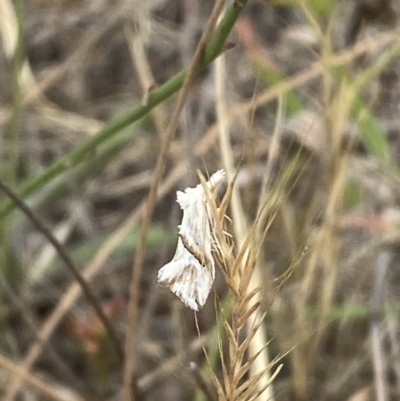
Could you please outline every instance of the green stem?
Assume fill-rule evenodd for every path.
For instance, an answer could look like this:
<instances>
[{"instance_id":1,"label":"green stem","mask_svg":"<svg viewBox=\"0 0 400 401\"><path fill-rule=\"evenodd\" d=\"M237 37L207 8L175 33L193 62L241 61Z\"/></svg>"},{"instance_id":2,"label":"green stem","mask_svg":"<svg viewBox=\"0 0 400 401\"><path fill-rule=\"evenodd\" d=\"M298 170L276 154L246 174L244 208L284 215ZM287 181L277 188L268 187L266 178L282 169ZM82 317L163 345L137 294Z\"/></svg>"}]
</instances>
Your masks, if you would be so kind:
<instances>
[{"instance_id":1,"label":"green stem","mask_svg":"<svg viewBox=\"0 0 400 401\"><path fill-rule=\"evenodd\" d=\"M188 71L184 70L176 74L176 75L149 95L147 103L136 106L132 110L117 118L101 130L94 136L64 156L59 160L46 169L43 173L32 179L19 188L18 193L20 197L24 198L35 192L54 178L83 161L96 147L110 139L114 134L137 121L145 116L156 106L171 96L180 89ZM233 4L229 7L223 19L217 28L209 44L205 49L204 56L199 64L198 73L203 72L224 50L224 46L227 38L231 30L243 7L248 0L242 0L240 6ZM0 210L0 218L2 219L14 209L14 205L8 200L1 203Z\"/></svg>"}]
</instances>

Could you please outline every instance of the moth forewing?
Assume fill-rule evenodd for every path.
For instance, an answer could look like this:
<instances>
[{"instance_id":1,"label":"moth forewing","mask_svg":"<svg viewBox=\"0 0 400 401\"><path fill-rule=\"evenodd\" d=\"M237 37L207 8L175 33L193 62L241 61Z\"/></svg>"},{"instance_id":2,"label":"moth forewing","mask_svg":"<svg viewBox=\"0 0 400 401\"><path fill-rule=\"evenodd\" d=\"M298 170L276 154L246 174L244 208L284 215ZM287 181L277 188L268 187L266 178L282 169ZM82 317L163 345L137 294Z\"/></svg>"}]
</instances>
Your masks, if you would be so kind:
<instances>
[{"instance_id":1,"label":"moth forewing","mask_svg":"<svg viewBox=\"0 0 400 401\"><path fill-rule=\"evenodd\" d=\"M173 260L160 269L158 275L158 281L169 288L172 292L178 296L185 305L196 311L203 306L207 299L214 277L211 275L209 270L205 270L194 255L190 253L179 238L176 252Z\"/></svg>"},{"instance_id":2,"label":"moth forewing","mask_svg":"<svg viewBox=\"0 0 400 401\"><path fill-rule=\"evenodd\" d=\"M211 258L211 234L210 225L208 219L208 210L206 202L202 192L202 188L197 188L196 186L195 191L189 192L193 200L188 204L183 207L181 206L183 210L183 215L181 224L179 227L179 235L185 238L188 244L194 244L201 248L202 251L205 255L206 260Z\"/></svg>"},{"instance_id":3,"label":"moth forewing","mask_svg":"<svg viewBox=\"0 0 400 401\"><path fill-rule=\"evenodd\" d=\"M177 201L183 211L182 221L179 227L179 238L176 252L173 260L160 269L158 275L158 282L165 285L182 300L184 304L195 310L201 308L207 300L215 275L215 264L212 253L213 243L213 233L215 222L211 208L213 198L212 194L224 180L224 172L220 169L210 177L209 181L200 184L193 188L187 188L183 191L177 191Z\"/></svg>"}]
</instances>

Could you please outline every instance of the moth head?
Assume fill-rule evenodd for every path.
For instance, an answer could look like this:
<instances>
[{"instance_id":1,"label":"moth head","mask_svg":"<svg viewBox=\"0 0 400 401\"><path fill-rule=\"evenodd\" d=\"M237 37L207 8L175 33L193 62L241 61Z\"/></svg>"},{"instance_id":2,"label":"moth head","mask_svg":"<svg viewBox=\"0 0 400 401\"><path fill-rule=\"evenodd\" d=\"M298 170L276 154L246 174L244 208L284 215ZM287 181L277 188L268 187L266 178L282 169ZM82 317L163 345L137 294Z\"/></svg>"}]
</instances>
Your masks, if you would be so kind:
<instances>
[{"instance_id":1,"label":"moth head","mask_svg":"<svg viewBox=\"0 0 400 401\"><path fill-rule=\"evenodd\" d=\"M211 190L216 190L225 180L225 171L221 169L222 170L217 170L209 179L207 183L207 184Z\"/></svg>"}]
</instances>

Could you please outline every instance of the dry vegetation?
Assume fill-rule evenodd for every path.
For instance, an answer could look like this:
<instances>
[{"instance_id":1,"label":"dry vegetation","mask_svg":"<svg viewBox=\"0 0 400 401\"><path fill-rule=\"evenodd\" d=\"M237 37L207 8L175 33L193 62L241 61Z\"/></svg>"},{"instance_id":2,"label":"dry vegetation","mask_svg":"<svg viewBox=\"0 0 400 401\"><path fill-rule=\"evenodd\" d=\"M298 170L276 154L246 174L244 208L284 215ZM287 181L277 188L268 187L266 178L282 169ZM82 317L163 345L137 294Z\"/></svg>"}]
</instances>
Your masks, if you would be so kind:
<instances>
[{"instance_id":1,"label":"dry vegetation","mask_svg":"<svg viewBox=\"0 0 400 401\"><path fill-rule=\"evenodd\" d=\"M400 1L394 0L255 0L227 2L225 11L217 11L224 1L104 0L0 0L0 286L1 290L0 397L4 400L160 400L387 401L400 399L399 253L400 233L400 76ZM198 184L197 169L206 176L223 167L230 181L213 212L217 220L217 278L206 306L196 315L156 281L157 270L173 256L181 213L175 201L175 190ZM227 32L213 26L219 13ZM189 74L174 76L186 67Z\"/></svg>"}]
</instances>

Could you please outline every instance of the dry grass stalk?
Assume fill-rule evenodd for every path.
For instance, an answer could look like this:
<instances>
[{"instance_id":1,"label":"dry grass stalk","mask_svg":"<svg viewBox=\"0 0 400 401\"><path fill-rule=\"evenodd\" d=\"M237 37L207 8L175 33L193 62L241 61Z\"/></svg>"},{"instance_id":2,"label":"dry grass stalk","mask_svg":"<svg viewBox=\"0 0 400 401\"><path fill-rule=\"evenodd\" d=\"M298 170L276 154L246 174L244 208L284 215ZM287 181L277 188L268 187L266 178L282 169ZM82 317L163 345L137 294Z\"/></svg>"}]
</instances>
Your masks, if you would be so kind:
<instances>
[{"instance_id":1,"label":"dry grass stalk","mask_svg":"<svg viewBox=\"0 0 400 401\"><path fill-rule=\"evenodd\" d=\"M49 340L65 315L76 302L82 294L79 285L74 282L67 289L59 300L51 315L45 320L38 331L37 336L40 342L35 342L29 349L21 362L21 369L27 374L44 350L43 344ZM138 222L143 212L144 201L137 207L131 213L113 233L102 245L99 250L88 263L85 268L83 274L86 281L89 281L96 276L115 250L115 249ZM183 165L179 165L171 172L158 194L158 199L162 199L178 181L184 173L185 169ZM24 375L16 375L9 383L5 400L13 400L23 382Z\"/></svg>"},{"instance_id":2,"label":"dry grass stalk","mask_svg":"<svg viewBox=\"0 0 400 401\"><path fill-rule=\"evenodd\" d=\"M216 24L219 15L224 5L225 0L218 0L213 9L197 47L180 92L169 124L164 135L160 152L154 171L153 179L146 204L142 225L139 244L133 263L133 273L130 288L130 293L131 297L128 309L128 314L129 324L126 338L125 347L126 360L124 365L123 384L123 397L124 401L130 401L134 399L131 389L132 387L134 365L132 356L135 350L135 339L138 314L138 298L140 290L140 281L145 252L148 231L150 226L157 197L157 190L161 181L162 175L167 158L170 144L176 129L178 127L180 114L183 108L192 83L195 77L200 60L207 43L211 36Z\"/></svg>"},{"instance_id":3,"label":"dry grass stalk","mask_svg":"<svg viewBox=\"0 0 400 401\"><path fill-rule=\"evenodd\" d=\"M324 67L320 60L318 60L305 70L297 73L283 81L258 93L254 98L242 102L229 110L228 122L232 124L244 115L246 115L280 97L285 95L292 90L301 88L312 80L321 76L324 71ZM351 63L359 57L363 55L368 55L372 54L385 46L393 45L398 39L399 35L399 30L381 34L375 38L361 41L356 43L353 47L332 55L331 59L325 61L333 68L346 65ZM212 125L202 139L199 145L201 153L217 138L219 129L219 123Z\"/></svg>"},{"instance_id":4,"label":"dry grass stalk","mask_svg":"<svg viewBox=\"0 0 400 401\"><path fill-rule=\"evenodd\" d=\"M228 109L228 99L226 87L226 79L227 73L225 61L225 56L223 55L215 62L216 101L217 119L220 149L222 162L227 172L228 178L234 181L233 177L235 173L234 158L230 140L230 125ZM249 313L246 324L248 331L252 331L256 325L257 329L249 344L249 357L257 356L250 365L250 376L255 377L260 375L259 379L256 383L258 393L264 397L273 401L274 399L272 388L269 386L270 380L268 369L270 359L268 347L264 345L268 342L266 330L262 324L257 322L255 314ZM249 232L247 225L246 218L239 192L237 188L232 187L231 200L231 208L232 212L234 237L238 248L244 246L246 242L246 232ZM257 304L261 304L261 296L257 290L263 286L262 272L260 266L256 264L252 273L249 277L249 286L246 291L251 292L256 290L253 301ZM280 132L278 128L275 132ZM241 270L242 266L237 266Z\"/></svg>"},{"instance_id":5,"label":"dry grass stalk","mask_svg":"<svg viewBox=\"0 0 400 401\"><path fill-rule=\"evenodd\" d=\"M212 374L213 380L217 389L220 401L244 401L255 400L264 392L280 369L279 368L261 388L259 384L263 377L269 374L272 367L277 361L274 361L267 366L265 370L253 375L249 372L252 366L268 344L264 344L256 353L249 354L250 345L263 323L266 313L261 311L261 304L259 294L261 287L253 287L253 276L259 256L260 249L264 236L260 240L256 240L259 221L255 221L244 240L243 244L236 253L231 236L224 231L225 214L231 199L235 182L231 181L219 208L217 208L211 193L207 195L210 209L216 222L213 232L215 244L215 257L222 269L229 291L232 307L231 319L226 318L224 325L228 343L228 349L226 353L221 345L220 352L223 374L223 379L221 383L216 376Z\"/></svg>"},{"instance_id":6,"label":"dry grass stalk","mask_svg":"<svg viewBox=\"0 0 400 401\"><path fill-rule=\"evenodd\" d=\"M62 388L57 388L57 386L47 383L49 382L38 378L25 370L24 368L1 355L0 356L0 364L1 368L7 370L15 376L22 379L27 383L33 388L50 399L57 401L81 401L82 399L76 394L69 394Z\"/></svg>"}]
</instances>

